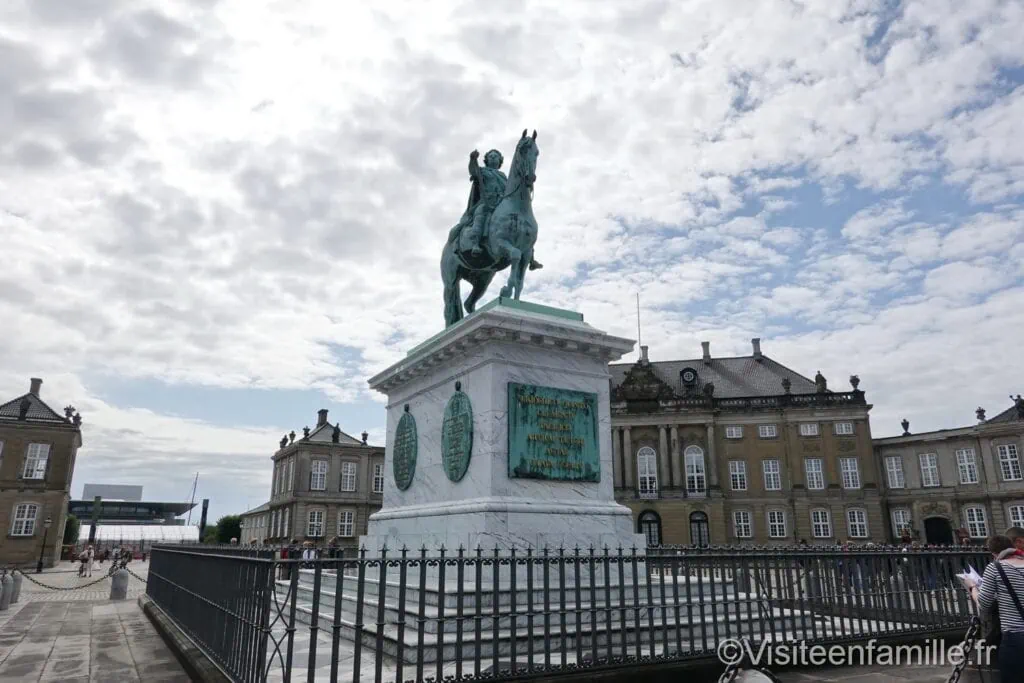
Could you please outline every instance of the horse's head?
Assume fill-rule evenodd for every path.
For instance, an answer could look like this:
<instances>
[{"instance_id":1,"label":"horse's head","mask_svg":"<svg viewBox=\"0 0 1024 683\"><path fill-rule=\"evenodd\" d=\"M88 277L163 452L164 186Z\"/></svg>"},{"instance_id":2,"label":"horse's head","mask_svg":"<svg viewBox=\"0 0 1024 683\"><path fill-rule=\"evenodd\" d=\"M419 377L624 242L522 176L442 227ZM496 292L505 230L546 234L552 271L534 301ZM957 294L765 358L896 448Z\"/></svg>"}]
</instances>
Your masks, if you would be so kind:
<instances>
[{"instance_id":1,"label":"horse's head","mask_svg":"<svg viewBox=\"0 0 1024 683\"><path fill-rule=\"evenodd\" d=\"M536 142L537 133L534 129L532 136L527 136L527 129L524 129L521 138L517 144L513 166L521 175L523 183L528 187L532 189L536 179L536 165L539 152ZM518 164L514 163L518 160Z\"/></svg>"}]
</instances>

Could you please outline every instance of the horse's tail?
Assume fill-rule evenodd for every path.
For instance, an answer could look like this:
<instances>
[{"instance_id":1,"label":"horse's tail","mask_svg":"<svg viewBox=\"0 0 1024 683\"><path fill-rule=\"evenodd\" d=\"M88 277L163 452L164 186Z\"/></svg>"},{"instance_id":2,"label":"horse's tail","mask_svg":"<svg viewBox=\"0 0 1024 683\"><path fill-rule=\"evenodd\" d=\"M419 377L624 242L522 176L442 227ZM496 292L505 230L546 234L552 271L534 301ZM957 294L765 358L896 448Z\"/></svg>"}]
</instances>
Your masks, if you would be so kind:
<instances>
[{"instance_id":1,"label":"horse's tail","mask_svg":"<svg viewBox=\"0 0 1024 683\"><path fill-rule=\"evenodd\" d=\"M450 326L462 318L463 314L459 282L459 269L461 265L455 254L456 244L450 239L443 248L440 266L443 285L444 311L446 326ZM461 227L456 225L453 231Z\"/></svg>"}]
</instances>

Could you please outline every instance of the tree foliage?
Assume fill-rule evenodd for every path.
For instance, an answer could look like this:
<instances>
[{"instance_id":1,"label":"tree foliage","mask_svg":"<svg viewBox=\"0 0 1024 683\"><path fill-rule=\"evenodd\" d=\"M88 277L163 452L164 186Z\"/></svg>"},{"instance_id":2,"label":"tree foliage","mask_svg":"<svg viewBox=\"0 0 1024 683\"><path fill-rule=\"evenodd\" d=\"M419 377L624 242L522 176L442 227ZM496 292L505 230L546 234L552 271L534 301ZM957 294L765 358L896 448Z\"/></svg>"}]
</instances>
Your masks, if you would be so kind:
<instances>
[{"instance_id":1,"label":"tree foliage","mask_svg":"<svg viewBox=\"0 0 1024 683\"><path fill-rule=\"evenodd\" d=\"M80 522L75 515L68 515L66 518L63 541L63 545L72 545L78 542L80 530Z\"/></svg>"},{"instance_id":2,"label":"tree foliage","mask_svg":"<svg viewBox=\"0 0 1024 683\"><path fill-rule=\"evenodd\" d=\"M215 537L213 542L220 543L229 543L232 538L241 539L241 517L238 515L228 515L220 518L217 522L215 528Z\"/></svg>"}]
</instances>

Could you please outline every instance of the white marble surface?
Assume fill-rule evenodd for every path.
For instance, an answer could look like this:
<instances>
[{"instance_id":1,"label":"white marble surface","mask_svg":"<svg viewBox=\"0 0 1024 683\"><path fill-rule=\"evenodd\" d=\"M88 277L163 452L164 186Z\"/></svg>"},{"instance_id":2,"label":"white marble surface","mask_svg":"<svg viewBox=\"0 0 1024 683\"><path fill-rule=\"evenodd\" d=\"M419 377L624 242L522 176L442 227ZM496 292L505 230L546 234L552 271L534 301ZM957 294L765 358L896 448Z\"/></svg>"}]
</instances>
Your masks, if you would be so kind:
<instances>
[{"instance_id":1,"label":"white marble surface","mask_svg":"<svg viewBox=\"0 0 1024 683\"><path fill-rule=\"evenodd\" d=\"M383 509L371 517L365 544L369 549L383 545L467 547L553 546L643 546L643 538L634 532L631 512L613 500L608 361L632 349L632 342L605 335L584 323L499 307L473 317L372 380L372 386L385 389L389 397ZM556 482L508 477L507 388L509 381L595 393L598 397L599 449L602 472L600 482ZM472 402L474 422L473 450L467 474L460 482L451 482L444 472L441 455L441 426L446 403L454 392L457 380ZM393 485L393 436L406 403L416 420L419 444L415 478L405 492Z\"/></svg>"}]
</instances>

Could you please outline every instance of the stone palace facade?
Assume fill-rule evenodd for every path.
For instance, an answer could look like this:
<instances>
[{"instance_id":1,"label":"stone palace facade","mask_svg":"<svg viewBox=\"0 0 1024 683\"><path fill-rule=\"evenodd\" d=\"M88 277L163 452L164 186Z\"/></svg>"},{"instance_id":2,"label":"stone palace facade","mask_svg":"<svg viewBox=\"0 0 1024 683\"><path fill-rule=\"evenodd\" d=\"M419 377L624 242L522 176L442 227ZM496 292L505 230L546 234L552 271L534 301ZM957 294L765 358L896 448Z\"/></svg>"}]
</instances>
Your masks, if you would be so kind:
<instances>
[{"instance_id":1,"label":"stone palace facade","mask_svg":"<svg viewBox=\"0 0 1024 683\"><path fill-rule=\"evenodd\" d=\"M282 439L274 456L270 501L242 515L242 543L308 541L324 546L335 537L339 547L355 547L360 536L366 533L368 517L381 508L384 485L384 448L368 445L365 431L361 441L349 435L327 421L328 410L320 410L314 429L305 428L300 438L293 432Z\"/></svg>"},{"instance_id":2,"label":"stone palace facade","mask_svg":"<svg viewBox=\"0 0 1024 683\"><path fill-rule=\"evenodd\" d=\"M34 377L30 382L29 392L0 405L0 523L6 531L0 537L0 561L3 565L24 567L37 564L41 555L44 566L51 567L59 557L70 496L70 490L78 449L82 446L81 417L72 406L67 406L61 416L40 398L42 380Z\"/></svg>"},{"instance_id":3,"label":"stone palace facade","mask_svg":"<svg viewBox=\"0 0 1024 683\"><path fill-rule=\"evenodd\" d=\"M812 544L883 542L889 538L872 446L868 404L855 376L850 377L851 391L830 391L820 372L814 381L772 360L761 351L759 339L753 339L751 356L714 358L706 341L701 359L652 362L645 346L637 363L611 365L613 472L616 500L632 509L637 531L646 535L649 544L793 544L805 539Z\"/></svg>"},{"instance_id":4,"label":"stone palace facade","mask_svg":"<svg viewBox=\"0 0 1024 683\"><path fill-rule=\"evenodd\" d=\"M924 543L980 542L991 533L1001 533L1011 526L1024 527L1024 476L1021 459L1024 454L1024 402L1019 395L1013 405L987 420L986 411L978 407L976 424L916 434L910 432L910 423L903 421L903 435L874 440L876 455L882 478L885 513L895 539L903 538Z\"/></svg>"}]
</instances>

